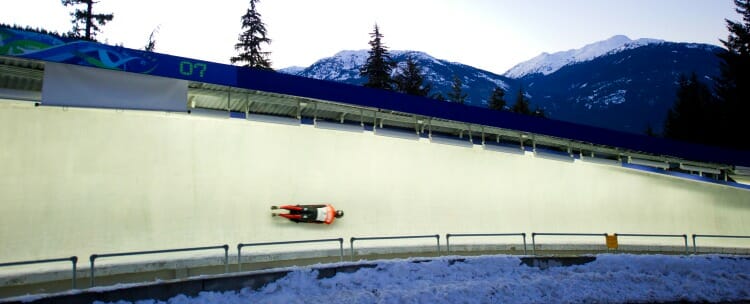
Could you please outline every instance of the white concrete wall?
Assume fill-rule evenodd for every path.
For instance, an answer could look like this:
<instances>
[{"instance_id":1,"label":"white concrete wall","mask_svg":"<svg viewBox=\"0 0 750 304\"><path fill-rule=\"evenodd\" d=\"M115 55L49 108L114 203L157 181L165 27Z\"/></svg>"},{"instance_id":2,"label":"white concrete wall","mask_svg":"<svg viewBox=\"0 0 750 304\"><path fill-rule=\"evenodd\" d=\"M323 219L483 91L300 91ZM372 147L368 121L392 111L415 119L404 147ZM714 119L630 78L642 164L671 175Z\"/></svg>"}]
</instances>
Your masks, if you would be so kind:
<instances>
[{"instance_id":1,"label":"white concrete wall","mask_svg":"<svg viewBox=\"0 0 750 304\"><path fill-rule=\"evenodd\" d=\"M4 103L0 103L0 262L78 255L84 264L89 254L229 244L234 255L237 243L345 237L462 233L541 232L693 233L750 235L750 191L641 172L624 168L576 162L569 163L483 150L480 146L467 148L378 136L369 132L353 133L231 119L202 118L165 113L42 107ZM270 204L330 203L346 212L346 216L332 225L295 224L269 215ZM682 240L670 240L666 243L680 245Z\"/></svg>"}]
</instances>

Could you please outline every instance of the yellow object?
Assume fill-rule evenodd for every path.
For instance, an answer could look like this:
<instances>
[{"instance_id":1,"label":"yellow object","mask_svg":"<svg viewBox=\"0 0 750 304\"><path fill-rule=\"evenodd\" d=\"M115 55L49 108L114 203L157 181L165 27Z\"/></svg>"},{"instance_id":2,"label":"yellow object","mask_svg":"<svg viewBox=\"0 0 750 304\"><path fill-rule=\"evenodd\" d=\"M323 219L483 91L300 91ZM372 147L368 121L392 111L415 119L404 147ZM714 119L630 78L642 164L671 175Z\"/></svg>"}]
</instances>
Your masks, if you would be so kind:
<instances>
[{"instance_id":1,"label":"yellow object","mask_svg":"<svg viewBox=\"0 0 750 304\"><path fill-rule=\"evenodd\" d=\"M618 244L617 235L613 234L607 234L606 237L606 244L608 249L616 249L618 248Z\"/></svg>"}]
</instances>

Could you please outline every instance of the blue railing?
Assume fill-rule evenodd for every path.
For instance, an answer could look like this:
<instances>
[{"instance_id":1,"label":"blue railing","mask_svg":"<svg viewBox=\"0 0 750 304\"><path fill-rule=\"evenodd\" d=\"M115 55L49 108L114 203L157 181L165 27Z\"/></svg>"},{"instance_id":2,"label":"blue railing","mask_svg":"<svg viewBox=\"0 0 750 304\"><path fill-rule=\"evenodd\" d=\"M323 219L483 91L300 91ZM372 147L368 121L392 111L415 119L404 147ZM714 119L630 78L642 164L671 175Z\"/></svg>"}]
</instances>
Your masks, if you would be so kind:
<instances>
[{"instance_id":1,"label":"blue railing","mask_svg":"<svg viewBox=\"0 0 750 304\"><path fill-rule=\"evenodd\" d=\"M251 243L240 243L237 245L238 255L238 261L237 259L238 267L238 271L241 271L242 262L241 259L241 251L243 247L257 246L278 245L292 244L307 243L311 243L328 242L335 241L339 242L340 248L340 258L343 262L343 238L335 238L333 239L322 239L310 240L288 241L273 242Z\"/></svg>"},{"instance_id":2,"label":"blue railing","mask_svg":"<svg viewBox=\"0 0 750 304\"><path fill-rule=\"evenodd\" d=\"M225 257L224 261L225 267L225 272L228 272L228 250L229 246L225 244L220 246L196 247L172 249L160 250L146 251L126 252L103 254L92 254L90 257L90 286L93 287L95 286L95 261L97 258L110 257L126 256L141 255L151 254L170 253L176 252L195 251L207 250L220 249L224 249L225 253Z\"/></svg>"},{"instance_id":3,"label":"blue railing","mask_svg":"<svg viewBox=\"0 0 750 304\"><path fill-rule=\"evenodd\" d=\"M48 263L69 261L72 262L72 289L76 289L76 275L77 263L78 259L77 256L70 256L72 257L64 258L47 259L39 260L35 260L23 261L4 263L0 263L0 267L5 267L26 265L35 264Z\"/></svg>"},{"instance_id":4,"label":"blue railing","mask_svg":"<svg viewBox=\"0 0 750 304\"><path fill-rule=\"evenodd\" d=\"M477 234L452 234L448 233L446 236L446 251L450 253L450 237L474 237L497 236L521 236L523 240L524 250L524 255L528 254L527 253L526 237L526 233L499 233Z\"/></svg>"},{"instance_id":5,"label":"blue railing","mask_svg":"<svg viewBox=\"0 0 750 304\"><path fill-rule=\"evenodd\" d=\"M433 235L428 235L406 236L394 236L372 237L350 237L350 246L351 256L354 260L354 242L360 240L358 241L369 240L383 240L402 239L406 239L429 238L435 238L437 242L437 254L440 255L440 243L439 238L441 237L437 234Z\"/></svg>"},{"instance_id":6,"label":"blue railing","mask_svg":"<svg viewBox=\"0 0 750 304\"><path fill-rule=\"evenodd\" d=\"M589 236L606 237L607 233L536 233L534 232L530 235L532 235L532 254L536 255L536 244L535 240L536 236Z\"/></svg>"},{"instance_id":7,"label":"blue railing","mask_svg":"<svg viewBox=\"0 0 750 304\"><path fill-rule=\"evenodd\" d=\"M95 286L95 260L99 258L125 256L204 250L224 249L224 271L229 273L228 244L219 246L197 247L159 250L114 253L102 254L91 254L90 259L90 276L91 286ZM326 239L304 240L254 243L238 243L237 248L237 255L238 271L241 271L242 263L242 247L326 242L339 242L339 258L342 262L344 258L343 238ZM356 241L435 238L437 255L441 255L440 235L395 236L365 237L350 237L350 253L353 261ZM76 289L77 256L54 259L35 260L4 263L0 263L0 267L20 266L24 265L70 261L72 265L72 288ZM453 234L449 233L445 235L446 241L446 252L450 252L450 239L457 237L489 237L512 236L521 236L524 246L524 254L527 254L526 233L488 233L466 234ZM682 238L685 246L685 254L689 254L689 246L686 234L646 234L624 233L615 233L614 236L619 237L677 238ZM531 233L532 241L532 254L536 255L536 236L573 236L596 237L606 237L606 233L535 233ZM724 235L692 234L693 253L697 255L697 238L717 238L750 239L750 236L740 235Z\"/></svg>"},{"instance_id":8,"label":"blue railing","mask_svg":"<svg viewBox=\"0 0 750 304\"><path fill-rule=\"evenodd\" d=\"M730 235L709 235L693 234L692 236L693 244L694 254L697 254L697 251L696 238L700 237L707 238L724 238L745 239L750 239L750 236Z\"/></svg>"},{"instance_id":9,"label":"blue railing","mask_svg":"<svg viewBox=\"0 0 750 304\"><path fill-rule=\"evenodd\" d=\"M689 254L688 239L686 234L636 234L620 233L616 233L614 235L620 237L618 236L643 237L647 237L668 238L683 238L684 240L685 251L685 255Z\"/></svg>"}]
</instances>

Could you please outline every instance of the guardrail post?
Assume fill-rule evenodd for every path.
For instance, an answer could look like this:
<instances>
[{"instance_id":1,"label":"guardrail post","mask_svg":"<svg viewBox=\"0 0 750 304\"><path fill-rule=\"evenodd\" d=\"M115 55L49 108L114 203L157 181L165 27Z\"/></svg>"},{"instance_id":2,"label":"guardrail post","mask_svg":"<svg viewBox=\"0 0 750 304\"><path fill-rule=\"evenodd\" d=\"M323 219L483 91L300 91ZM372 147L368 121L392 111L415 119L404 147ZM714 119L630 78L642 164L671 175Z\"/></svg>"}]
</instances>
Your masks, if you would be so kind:
<instances>
[{"instance_id":1,"label":"guardrail post","mask_svg":"<svg viewBox=\"0 0 750 304\"><path fill-rule=\"evenodd\" d=\"M76 283L77 277L76 273L77 269L77 263L78 259L77 256L72 256L70 259L72 263L72 289L76 289Z\"/></svg>"},{"instance_id":2,"label":"guardrail post","mask_svg":"<svg viewBox=\"0 0 750 304\"><path fill-rule=\"evenodd\" d=\"M524 246L524 255L527 255L527 248L526 237L526 233L524 233L526 232L522 233L523 242Z\"/></svg>"},{"instance_id":3,"label":"guardrail post","mask_svg":"<svg viewBox=\"0 0 750 304\"><path fill-rule=\"evenodd\" d=\"M451 235L449 232L447 235L446 233L446 252L449 253L450 253L450 244L449 240Z\"/></svg>"},{"instance_id":4,"label":"guardrail post","mask_svg":"<svg viewBox=\"0 0 750 304\"><path fill-rule=\"evenodd\" d=\"M531 235L532 237L532 255L536 255L535 248L535 237L536 233L534 232L533 231Z\"/></svg>"},{"instance_id":5,"label":"guardrail post","mask_svg":"<svg viewBox=\"0 0 750 304\"><path fill-rule=\"evenodd\" d=\"M338 238L340 245L340 261L343 262L344 260L344 255L343 242L343 238Z\"/></svg>"},{"instance_id":6,"label":"guardrail post","mask_svg":"<svg viewBox=\"0 0 750 304\"><path fill-rule=\"evenodd\" d=\"M90 257L90 287L94 287L95 281L95 259L99 256L95 254L92 254Z\"/></svg>"},{"instance_id":7,"label":"guardrail post","mask_svg":"<svg viewBox=\"0 0 750 304\"><path fill-rule=\"evenodd\" d=\"M238 266L238 272L241 272L241 264L242 266L241 257L241 251L242 245L240 242L237 246L238 254L238 262L237 260Z\"/></svg>"},{"instance_id":8,"label":"guardrail post","mask_svg":"<svg viewBox=\"0 0 750 304\"><path fill-rule=\"evenodd\" d=\"M441 254L440 247L439 234L437 234L435 235L437 242L437 256L439 257Z\"/></svg>"},{"instance_id":9,"label":"guardrail post","mask_svg":"<svg viewBox=\"0 0 750 304\"><path fill-rule=\"evenodd\" d=\"M354 242L356 239L355 237L351 237L350 240L350 250L351 260L354 261L354 245L353 247Z\"/></svg>"},{"instance_id":10,"label":"guardrail post","mask_svg":"<svg viewBox=\"0 0 750 304\"><path fill-rule=\"evenodd\" d=\"M693 244L694 254L697 254L696 238L696 234L692 234L692 240Z\"/></svg>"},{"instance_id":11,"label":"guardrail post","mask_svg":"<svg viewBox=\"0 0 750 304\"><path fill-rule=\"evenodd\" d=\"M229 246L228 244L224 244L225 256L225 262L224 260L225 266L225 273L227 273L229 272L228 259L228 254Z\"/></svg>"},{"instance_id":12,"label":"guardrail post","mask_svg":"<svg viewBox=\"0 0 750 304\"><path fill-rule=\"evenodd\" d=\"M685 249L685 255L688 255L689 254L688 239L686 234L684 234L682 235L684 239Z\"/></svg>"}]
</instances>

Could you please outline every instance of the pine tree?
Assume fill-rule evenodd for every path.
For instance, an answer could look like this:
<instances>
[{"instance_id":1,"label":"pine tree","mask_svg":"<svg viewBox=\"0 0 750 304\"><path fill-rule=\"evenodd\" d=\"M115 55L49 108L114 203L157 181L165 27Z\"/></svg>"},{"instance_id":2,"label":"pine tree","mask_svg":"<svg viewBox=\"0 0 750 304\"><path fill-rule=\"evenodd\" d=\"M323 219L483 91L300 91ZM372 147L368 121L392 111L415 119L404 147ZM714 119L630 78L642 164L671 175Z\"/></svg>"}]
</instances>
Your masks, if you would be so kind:
<instances>
[{"instance_id":1,"label":"pine tree","mask_svg":"<svg viewBox=\"0 0 750 304\"><path fill-rule=\"evenodd\" d=\"M747 139L745 118L750 112L750 0L735 0L736 10L742 16L743 22L738 22L726 20L727 26L730 33L727 40L721 40L727 51L720 54L721 61L721 76L716 82L716 93L723 106L721 120L724 124L716 135L723 137L720 144L742 149L750 149L750 140Z\"/></svg>"},{"instance_id":2,"label":"pine tree","mask_svg":"<svg viewBox=\"0 0 750 304\"><path fill-rule=\"evenodd\" d=\"M489 101L489 109L496 110L505 110L506 102L504 99L505 93L503 89L498 86L496 86L493 91Z\"/></svg>"},{"instance_id":3,"label":"pine tree","mask_svg":"<svg viewBox=\"0 0 750 304\"><path fill-rule=\"evenodd\" d=\"M459 77L455 75L453 76L452 91L448 93L447 97L449 101L464 104L466 99L468 95L462 91L462 85L463 85Z\"/></svg>"},{"instance_id":4,"label":"pine tree","mask_svg":"<svg viewBox=\"0 0 750 304\"><path fill-rule=\"evenodd\" d=\"M242 24L241 30L245 30L239 36L239 42L234 46L236 50L241 52L236 56L230 58L230 62L234 64L238 62L244 62L244 66L268 70L272 70L270 59L268 59L270 52L265 52L261 50L261 44L271 44L271 39L267 37L267 33L264 22L262 22L260 13L256 9L256 4L260 0L250 0L250 6L245 15L241 16Z\"/></svg>"},{"instance_id":5,"label":"pine tree","mask_svg":"<svg viewBox=\"0 0 750 304\"><path fill-rule=\"evenodd\" d=\"M447 101L445 97L442 93L438 92L432 95L429 97L435 100L442 101Z\"/></svg>"},{"instance_id":6,"label":"pine tree","mask_svg":"<svg viewBox=\"0 0 750 304\"><path fill-rule=\"evenodd\" d=\"M532 116L543 118L547 118L546 113L542 107L536 106L534 112L533 110Z\"/></svg>"},{"instance_id":7,"label":"pine tree","mask_svg":"<svg viewBox=\"0 0 750 304\"><path fill-rule=\"evenodd\" d=\"M530 109L530 103L528 99L526 97L522 87L520 87L517 96L516 101L512 108L512 112L528 115L532 114L531 110Z\"/></svg>"},{"instance_id":8,"label":"pine tree","mask_svg":"<svg viewBox=\"0 0 750 304\"><path fill-rule=\"evenodd\" d=\"M0 22L0 27L2 27L14 29L19 30L39 33L47 35L51 35L56 37L65 38L74 38L74 36L71 36L71 33L65 33L61 34L55 31L49 31L45 29L41 28L33 28L29 26L21 26L17 24L15 24L11 25Z\"/></svg>"},{"instance_id":9,"label":"pine tree","mask_svg":"<svg viewBox=\"0 0 750 304\"><path fill-rule=\"evenodd\" d=\"M149 36L148 41L145 47L144 46L144 50L148 52L152 52L155 51L156 45L156 39L155 37L158 32L160 27L158 25L151 33Z\"/></svg>"},{"instance_id":10,"label":"pine tree","mask_svg":"<svg viewBox=\"0 0 750 304\"><path fill-rule=\"evenodd\" d=\"M428 96L431 86L423 84L424 80L424 77L416 62L413 58L407 56L406 67L402 71L395 76L393 80L395 84L396 91L402 93L419 96Z\"/></svg>"},{"instance_id":11,"label":"pine tree","mask_svg":"<svg viewBox=\"0 0 750 304\"><path fill-rule=\"evenodd\" d=\"M658 137L658 135L654 130L651 124L652 123L648 123L644 132L645 135L649 137Z\"/></svg>"},{"instance_id":12,"label":"pine tree","mask_svg":"<svg viewBox=\"0 0 750 304\"><path fill-rule=\"evenodd\" d=\"M374 25L374 30L370 35L371 39L368 44L372 47L368 53L369 55L365 64L360 70L360 75L366 77L368 81L363 85L367 87L388 90L393 90L393 87L391 77L391 73L395 65L391 58L386 46L385 46L381 40L383 36L380 32L377 24Z\"/></svg>"},{"instance_id":13,"label":"pine tree","mask_svg":"<svg viewBox=\"0 0 750 304\"><path fill-rule=\"evenodd\" d=\"M73 37L83 38L89 40L94 40L98 32L101 32L100 26L104 26L108 22L112 20L114 16L112 13L106 14L93 14L93 4L99 3L92 0L61 0L61 3L65 6L74 6L83 4L86 5L86 9L77 9L69 15L74 18L70 21L73 23L73 27L69 35Z\"/></svg>"},{"instance_id":14,"label":"pine tree","mask_svg":"<svg viewBox=\"0 0 750 304\"><path fill-rule=\"evenodd\" d=\"M689 79L681 74L679 81L679 86L675 103L668 113L664 128L664 136L668 138L699 143L710 143L714 141L712 128L710 124L713 110L715 108L709 88L704 84L698 81L694 72Z\"/></svg>"}]
</instances>

